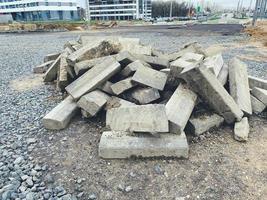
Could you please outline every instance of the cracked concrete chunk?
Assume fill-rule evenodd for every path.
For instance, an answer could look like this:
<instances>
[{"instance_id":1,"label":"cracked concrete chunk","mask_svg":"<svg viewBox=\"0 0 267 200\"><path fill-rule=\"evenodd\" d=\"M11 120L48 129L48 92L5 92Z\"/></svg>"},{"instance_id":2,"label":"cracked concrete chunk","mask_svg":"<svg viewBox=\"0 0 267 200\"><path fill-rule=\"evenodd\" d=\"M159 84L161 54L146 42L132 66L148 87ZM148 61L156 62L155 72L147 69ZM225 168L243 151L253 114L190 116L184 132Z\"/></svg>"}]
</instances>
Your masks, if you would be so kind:
<instances>
[{"instance_id":1,"label":"cracked concrete chunk","mask_svg":"<svg viewBox=\"0 0 267 200\"><path fill-rule=\"evenodd\" d=\"M242 142L244 142L248 140L249 130L249 126L248 119L249 118L245 117L239 122L237 122L235 123L234 132L234 136L235 140Z\"/></svg>"}]
</instances>

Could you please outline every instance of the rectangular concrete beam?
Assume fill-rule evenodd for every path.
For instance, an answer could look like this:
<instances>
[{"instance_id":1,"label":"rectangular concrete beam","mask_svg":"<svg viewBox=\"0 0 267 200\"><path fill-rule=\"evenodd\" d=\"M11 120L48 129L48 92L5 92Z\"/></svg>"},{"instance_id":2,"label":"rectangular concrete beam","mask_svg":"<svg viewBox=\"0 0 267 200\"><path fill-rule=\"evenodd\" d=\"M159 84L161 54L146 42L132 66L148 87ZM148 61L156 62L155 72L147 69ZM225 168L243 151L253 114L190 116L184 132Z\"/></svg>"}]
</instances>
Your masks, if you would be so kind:
<instances>
[{"instance_id":1,"label":"rectangular concrete beam","mask_svg":"<svg viewBox=\"0 0 267 200\"><path fill-rule=\"evenodd\" d=\"M220 81L223 86L226 85L227 81L228 81L229 73L229 66L226 64L224 64L217 78L218 78L219 82Z\"/></svg>"},{"instance_id":2,"label":"rectangular concrete beam","mask_svg":"<svg viewBox=\"0 0 267 200\"><path fill-rule=\"evenodd\" d=\"M138 68L133 77L132 80L136 82L159 90L163 90L165 86L167 80L167 76L165 73L157 71L153 69L146 67L142 67Z\"/></svg>"},{"instance_id":3,"label":"rectangular concrete beam","mask_svg":"<svg viewBox=\"0 0 267 200\"><path fill-rule=\"evenodd\" d=\"M137 60L137 58L128 51L121 51L121 52L117 54L114 56L117 61L123 66L121 67L124 67L133 62Z\"/></svg>"},{"instance_id":4,"label":"rectangular concrete beam","mask_svg":"<svg viewBox=\"0 0 267 200\"><path fill-rule=\"evenodd\" d=\"M121 72L120 75L123 77L127 77L133 75L139 67L147 67L151 68L151 66L143 61L139 60L135 60L137 61L132 62L125 67Z\"/></svg>"},{"instance_id":5,"label":"rectangular concrete beam","mask_svg":"<svg viewBox=\"0 0 267 200\"><path fill-rule=\"evenodd\" d=\"M77 105L85 111L89 113L91 116L95 116L104 106L107 102L110 97L106 94L103 92L99 90L95 90L81 97L79 101L78 100Z\"/></svg>"},{"instance_id":6,"label":"rectangular concrete beam","mask_svg":"<svg viewBox=\"0 0 267 200\"><path fill-rule=\"evenodd\" d=\"M257 114L262 113L265 109L266 107L267 106L255 97L252 95L251 94L251 98L252 108L253 112Z\"/></svg>"},{"instance_id":7,"label":"rectangular concrete beam","mask_svg":"<svg viewBox=\"0 0 267 200\"><path fill-rule=\"evenodd\" d=\"M184 84L180 84L169 100L166 105L166 111L169 122L169 128L171 133L176 133L181 134L183 131L191 115L195 105L197 99L197 95L192 91Z\"/></svg>"},{"instance_id":8,"label":"rectangular concrete beam","mask_svg":"<svg viewBox=\"0 0 267 200\"><path fill-rule=\"evenodd\" d=\"M204 55L203 54L199 54L190 52L188 52L184 54L181 58L186 61L191 62L199 62L203 60L204 59Z\"/></svg>"},{"instance_id":9,"label":"rectangular concrete beam","mask_svg":"<svg viewBox=\"0 0 267 200\"><path fill-rule=\"evenodd\" d=\"M223 65L224 65L224 61L222 55L220 54L215 55L210 57L207 57L204 61L203 65L204 65L208 68L214 73L217 78L219 74L222 69Z\"/></svg>"},{"instance_id":10,"label":"rectangular concrete beam","mask_svg":"<svg viewBox=\"0 0 267 200\"><path fill-rule=\"evenodd\" d=\"M49 54L44 57L44 63L48 62L49 61L55 60L59 57L60 53L51 53L53 54Z\"/></svg>"},{"instance_id":11,"label":"rectangular concrete beam","mask_svg":"<svg viewBox=\"0 0 267 200\"><path fill-rule=\"evenodd\" d=\"M51 82L55 80L56 80L57 76L58 69L60 65L60 61L61 55L59 55L51 65L46 72L44 76L44 82Z\"/></svg>"},{"instance_id":12,"label":"rectangular concrete beam","mask_svg":"<svg viewBox=\"0 0 267 200\"><path fill-rule=\"evenodd\" d=\"M65 88L68 84L68 75L67 68L68 64L66 58L67 57L61 56L60 61L60 65L58 70L57 83L57 89L61 91L64 91Z\"/></svg>"},{"instance_id":13,"label":"rectangular concrete beam","mask_svg":"<svg viewBox=\"0 0 267 200\"><path fill-rule=\"evenodd\" d=\"M147 63L153 67L154 68L158 70L165 68L169 68L169 66L170 64L168 59L160 57L147 56L147 55L134 54L134 56L138 58L138 59L143 61Z\"/></svg>"},{"instance_id":14,"label":"rectangular concrete beam","mask_svg":"<svg viewBox=\"0 0 267 200\"><path fill-rule=\"evenodd\" d=\"M136 86L137 85L136 83L132 81L132 77L128 77L130 78L127 78L111 85L111 90L112 90L114 94L119 95L128 90Z\"/></svg>"},{"instance_id":15,"label":"rectangular concrete beam","mask_svg":"<svg viewBox=\"0 0 267 200\"><path fill-rule=\"evenodd\" d=\"M230 60L229 65L229 75L230 93L233 98L241 110L250 115L252 114L252 109L250 97L250 93L248 79L247 68L246 64L242 62L238 59L234 58Z\"/></svg>"},{"instance_id":16,"label":"rectangular concrete beam","mask_svg":"<svg viewBox=\"0 0 267 200\"><path fill-rule=\"evenodd\" d=\"M188 158L189 148L185 134L183 132L181 135L169 134L170 133L161 134L160 137L156 137L149 135L130 135L124 132L111 132L105 132L102 134L99 146L99 156L106 159L124 159L134 157L165 157Z\"/></svg>"},{"instance_id":17,"label":"rectangular concrete beam","mask_svg":"<svg viewBox=\"0 0 267 200\"><path fill-rule=\"evenodd\" d=\"M48 129L54 130L58 130L66 128L70 121L78 111L78 107L76 103L71 96L69 96L59 104L45 116L42 120L44 127Z\"/></svg>"},{"instance_id":18,"label":"rectangular concrete beam","mask_svg":"<svg viewBox=\"0 0 267 200\"><path fill-rule=\"evenodd\" d=\"M176 60L172 62L171 62L170 66L171 72L171 76L175 77L179 77L179 75L185 68L192 67L197 64L193 62L185 61L184 59L180 58Z\"/></svg>"},{"instance_id":19,"label":"rectangular concrete beam","mask_svg":"<svg viewBox=\"0 0 267 200\"><path fill-rule=\"evenodd\" d=\"M135 99L141 104L147 104L152 102L160 98L160 94L159 94L158 90L157 90L153 88L138 88L134 90L131 94L131 96Z\"/></svg>"},{"instance_id":20,"label":"rectangular concrete beam","mask_svg":"<svg viewBox=\"0 0 267 200\"><path fill-rule=\"evenodd\" d=\"M105 82L111 77L115 74L121 70L120 65L114 58L110 57L106 59L101 63L89 70L84 74L69 85L66 87L66 91L75 99L79 98L86 93L92 91Z\"/></svg>"},{"instance_id":21,"label":"rectangular concrete beam","mask_svg":"<svg viewBox=\"0 0 267 200\"><path fill-rule=\"evenodd\" d=\"M248 76L249 80L249 85L251 89L255 87L261 88L267 90L267 80L266 80L259 78L251 76Z\"/></svg>"},{"instance_id":22,"label":"rectangular concrete beam","mask_svg":"<svg viewBox=\"0 0 267 200\"><path fill-rule=\"evenodd\" d=\"M234 132L234 136L235 140L242 142L246 142L248 139L248 137L250 129L248 121L248 119L249 118L245 117L239 122L237 122L235 123Z\"/></svg>"},{"instance_id":23,"label":"rectangular concrete beam","mask_svg":"<svg viewBox=\"0 0 267 200\"><path fill-rule=\"evenodd\" d=\"M183 77L186 81L197 94L199 94L202 99L207 101L207 103L221 115L224 117L227 123L232 123L236 121L240 121L243 117L243 113L234 100L229 94L213 73L208 69L204 66L200 66L194 68L185 70L181 73Z\"/></svg>"},{"instance_id":24,"label":"rectangular concrete beam","mask_svg":"<svg viewBox=\"0 0 267 200\"><path fill-rule=\"evenodd\" d=\"M254 96L264 104L265 104L266 107L267 105L267 90L255 87L254 87L251 92L253 96Z\"/></svg>"},{"instance_id":25,"label":"rectangular concrete beam","mask_svg":"<svg viewBox=\"0 0 267 200\"><path fill-rule=\"evenodd\" d=\"M143 132L156 132L165 133L169 131L168 120L166 115L165 106L156 104L152 104L150 105L142 105L126 107L122 107L111 109L107 111L106 120L106 125L112 129L110 130L120 131Z\"/></svg>"},{"instance_id":26,"label":"rectangular concrete beam","mask_svg":"<svg viewBox=\"0 0 267 200\"><path fill-rule=\"evenodd\" d=\"M53 60L46 62L33 68L33 73L41 74L46 72L52 64L53 62L54 64L54 60Z\"/></svg>"},{"instance_id":27,"label":"rectangular concrete beam","mask_svg":"<svg viewBox=\"0 0 267 200\"><path fill-rule=\"evenodd\" d=\"M110 97L106 104L105 109L106 110L113 109L111 108L127 107L133 106L137 105L133 103L117 97L113 96L111 97Z\"/></svg>"}]
</instances>

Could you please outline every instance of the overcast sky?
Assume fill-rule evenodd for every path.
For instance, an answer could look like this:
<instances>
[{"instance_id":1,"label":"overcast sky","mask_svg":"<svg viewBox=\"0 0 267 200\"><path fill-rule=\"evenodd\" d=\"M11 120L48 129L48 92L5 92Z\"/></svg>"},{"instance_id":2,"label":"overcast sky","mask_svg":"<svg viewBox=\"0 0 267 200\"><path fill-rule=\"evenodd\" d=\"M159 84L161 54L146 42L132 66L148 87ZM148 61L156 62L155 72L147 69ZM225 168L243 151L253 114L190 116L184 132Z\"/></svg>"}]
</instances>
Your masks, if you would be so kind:
<instances>
[{"instance_id":1,"label":"overcast sky","mask_svg":"<svg viewBox=\"0 0 267 200\"><path fill-rule=\"evenodd\" d=\"M205 3L206 2L213 2L220 6L220 7L227 8L236 8L238 3L238 0L204 0ZM249 7L251 0L243 0L243 6L245 7ZM195 2L195 3L203 1L203 0L177 0L180 2L186 1L187 2ZM85 7L85 1L87 0L77 0L78 3L83 7ZM252 4L254 7L256 0L252 0Z\"/></svg>"}]
</instances>

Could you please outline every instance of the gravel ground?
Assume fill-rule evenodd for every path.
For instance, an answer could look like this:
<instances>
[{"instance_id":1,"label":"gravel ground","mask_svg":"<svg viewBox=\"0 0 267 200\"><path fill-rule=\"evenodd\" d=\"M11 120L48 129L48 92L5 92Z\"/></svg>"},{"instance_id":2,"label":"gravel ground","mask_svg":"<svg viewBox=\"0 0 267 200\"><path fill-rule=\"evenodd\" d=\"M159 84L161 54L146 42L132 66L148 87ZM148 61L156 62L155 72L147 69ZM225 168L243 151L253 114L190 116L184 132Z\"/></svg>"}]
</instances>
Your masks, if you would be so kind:
<instances>
[{"instance_id":1,"label":"gravel ground","mask_svg":"<svg viewBox=\"0 0 267 200\"><path fill-rule=\"evenodd\" d=\"M65 131L48 131L43 128L41 120L44 115L62 100L61 94L56 93L53 85L44 85L40 76L32 75L32 68L42 62L44 55L61 50L65 42L77 38L80 33L76 32L66 33L16 34L0 34L0 67L1 71L0 82L0 119L0 199L24 199L28 200L45 199L173 199L267 199L267 171L266 167L267 129L266 118L252 117L250 123L252 128L250 140L247 144L236 143L232 138L232 127L225 127L215 132L209 133L200 138L196 138L190 142L191 155L189 160L161 159L127 160L104 161L97 157L97 147L101 132L104 128L104 124L100 122L102 116L92 120L81 120L79 116ZM232 56L242 54L256 54L262 50L257 47L245 45L235 45L248 41L245 35L222 36L217 34L201 32L193 32L188 35L181 30L145 30L137 33L133 30L119 30L89 32L90 35L121 35L131 37L138 37L146 44L151 44L156 48L168 52L176 51L184 44L196 40L206 47L213 44L217 44L229 48L223 55L226 61ZM251 61L246 61L249 65L249 73L263 78L267 78L266 62Z\"/></svg>"}]
</instances>

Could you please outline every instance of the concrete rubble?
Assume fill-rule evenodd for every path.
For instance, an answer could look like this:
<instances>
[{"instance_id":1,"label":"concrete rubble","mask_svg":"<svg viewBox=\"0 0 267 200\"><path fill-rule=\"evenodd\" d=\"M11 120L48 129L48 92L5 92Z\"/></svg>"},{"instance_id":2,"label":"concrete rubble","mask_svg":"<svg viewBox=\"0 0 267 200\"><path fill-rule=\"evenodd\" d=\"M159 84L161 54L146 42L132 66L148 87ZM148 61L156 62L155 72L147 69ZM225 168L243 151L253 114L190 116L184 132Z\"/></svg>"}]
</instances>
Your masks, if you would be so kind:
<instances>
[{"instance_id":1,"label":"concrete rubble","mask_svg":"<svg viewBox=\"0 0 267 200\"><path fill-rule=\"evenodd\" d=\"M135 157L166 157L189 158L188 134L197 137L210 131L215 131L226 123L234 125L234 138L239 141L248 141L249 125L247 116L253 113L258 114L265 112L267 104L267 81L256 77L248 76L245 64L235 58L228 63L223 58L221 51L216 51L211 48L205 49L197 43L191 43L184 46L179 51L168 54L155 49L148 45L142 45L139 38L105 37L81 36L77 41L73 40L66 43L62 52L47 55L44 59L44 63L34 68L34 73L44 73L44 82L55 83L57 89L67 97L46 115L42 121L45 128L55 130L65 129L70 123L73 117L78 115L89 120L100 117L102 121L106 120L106 128L101 137L99 145L99 156L106 159L121 159Z\"/></svg>"}]
</instances>

